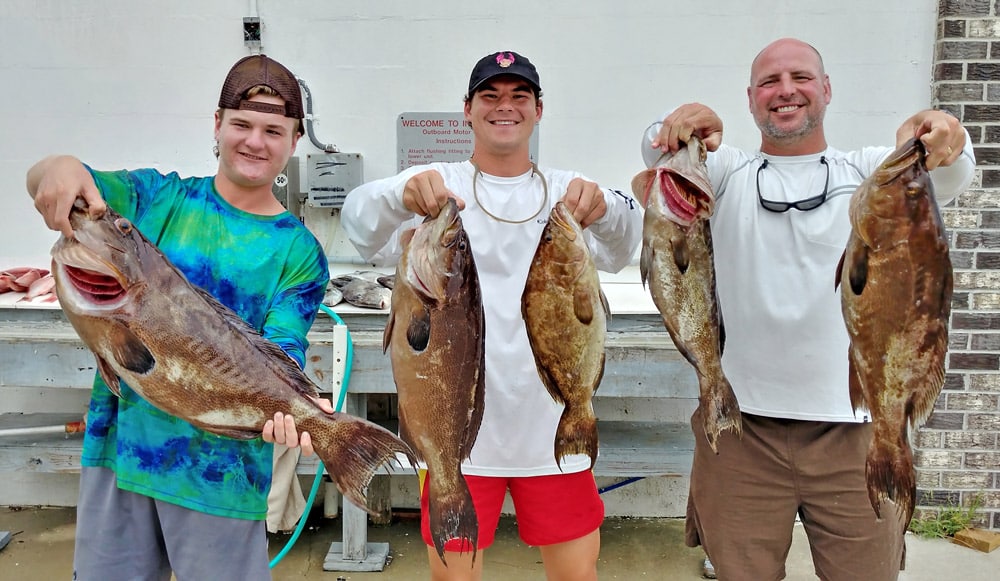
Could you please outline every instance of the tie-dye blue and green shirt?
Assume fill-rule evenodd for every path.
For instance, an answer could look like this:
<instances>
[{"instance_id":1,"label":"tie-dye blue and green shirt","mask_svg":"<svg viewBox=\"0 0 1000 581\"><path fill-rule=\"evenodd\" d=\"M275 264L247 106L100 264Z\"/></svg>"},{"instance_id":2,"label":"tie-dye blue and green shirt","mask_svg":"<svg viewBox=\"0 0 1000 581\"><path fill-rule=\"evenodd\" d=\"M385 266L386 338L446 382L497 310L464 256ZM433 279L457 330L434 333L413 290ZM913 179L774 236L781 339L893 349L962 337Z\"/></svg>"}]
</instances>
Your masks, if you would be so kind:
<instances>
[{"instance_id":1,"label":"tie-dye blue and green shirt","mask_svg":"<svg viewBox=\"0 0 1000 581\"><path fill-rule=\"evenodd\" d=\"M152 169L91 173L108 205L127 218L168 257L193 284L202 288L234 311L303 366L308 334L329 279L328 264L321 245L296 217L287 212L274 216L252 215L230 205L216 191L213 177L181 178L175 173L164 175ZM210 434L151 406L123 383L121 400L112 394L98 374L95 380L88 413L82 465L109 468L116 472L118 487L209 514L255 520L265 520L271 478L273 446L261 440L237 440Z\"/></svg>"}]
</instances>

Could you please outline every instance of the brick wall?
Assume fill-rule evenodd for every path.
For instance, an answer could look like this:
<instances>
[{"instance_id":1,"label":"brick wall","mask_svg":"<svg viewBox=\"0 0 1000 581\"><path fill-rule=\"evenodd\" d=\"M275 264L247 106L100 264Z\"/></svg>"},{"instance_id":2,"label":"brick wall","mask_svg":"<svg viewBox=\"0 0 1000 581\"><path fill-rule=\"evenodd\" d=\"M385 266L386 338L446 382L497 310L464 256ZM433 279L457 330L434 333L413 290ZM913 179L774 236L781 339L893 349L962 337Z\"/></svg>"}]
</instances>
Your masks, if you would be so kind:
<instances>
[{"instance_id":1,"label":"brick wall","mask_svg":"<svg viewBox=\"0 0 1000 581\"><path fill-rule=\"evenodd\" d=\"M1000 311L1000 0L940 0L933 74L934 107L947 110L959 118L970 133L977 157L976 177L970 189L943 210L944 218L950 233L955 282L946 383L932 415L915 436L915 455L918 489L918 515L936 511L942 506L966 504L979 493L984 506L978 513L978 525L1000 530Z\"/></svg>"}]
</instances>

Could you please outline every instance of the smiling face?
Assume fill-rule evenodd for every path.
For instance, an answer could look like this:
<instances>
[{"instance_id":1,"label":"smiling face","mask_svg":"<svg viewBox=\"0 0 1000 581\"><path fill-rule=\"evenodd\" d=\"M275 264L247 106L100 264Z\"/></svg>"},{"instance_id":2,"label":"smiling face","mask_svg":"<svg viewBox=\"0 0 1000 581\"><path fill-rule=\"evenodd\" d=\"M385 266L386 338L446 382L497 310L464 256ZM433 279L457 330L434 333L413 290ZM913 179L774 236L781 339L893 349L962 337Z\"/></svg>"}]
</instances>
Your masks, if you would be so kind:
<instances>
[{"instance_id":1,"label":"smiling face","mask_svg":"<svg viewBox=\"0 0 1000 581\"><path fill-rule=\"evenodd\" d=\"M530 167L529 141L535 126L542 117L542 102L536 99L532 85L519 77L502 75L489 80L476 91L465 105L465 119L470 122L475 136L474 159L485 172L497 175L508 173L490 166L497 160L514 158L518 167L510 166L511 175L522 173Z\"/></svg>"},{"instance_id":2,"label":"smiling face","mask_svg":"<svg viewBox=\"0 0 1000 581\"><path fill-rule=\"evenodd\" d=\"M284 168L295 149L299 136L297 132L298 120L273 113L267 113L243 109L220 109L215 116L215 134L219 150L219 168L216 180L217 188L226 200L243 209L243 205L234 201L237 193L249 194L253 197L271 196L271 185L276 177ZM248 100L283 105L285 101L279 96L258 94Z\"/></svg>"},{"instance_id":3,"label":"smiling face","mask_svg":"<svg viewBox=\"0 0 1000 581\"><path fill-rule=\"evenodd\" d=\"M826 148L823 125L826 107L831 98L829 77L825 74L820 56L811 45L792 39L782 39L766 47L752 63L750 85L747 90L750 110L762 135L762 152L786 155L799 155L819 152Z\"/></svg>"}]
</instances>

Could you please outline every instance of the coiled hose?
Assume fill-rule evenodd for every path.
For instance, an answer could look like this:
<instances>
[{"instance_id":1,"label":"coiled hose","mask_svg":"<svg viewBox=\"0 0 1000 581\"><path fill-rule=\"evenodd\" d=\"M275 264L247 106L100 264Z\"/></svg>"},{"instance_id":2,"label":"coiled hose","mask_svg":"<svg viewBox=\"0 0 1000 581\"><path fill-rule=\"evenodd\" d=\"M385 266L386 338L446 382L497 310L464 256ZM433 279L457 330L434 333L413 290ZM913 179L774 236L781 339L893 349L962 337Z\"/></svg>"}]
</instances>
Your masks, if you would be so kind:
<instances>
[{"instance_id":1,"label":"coiled hose","mask_svg":"<svg viewBox=\"0 0 1000 581\"><path fill-rule=\"evenodd\" d=\"M306 509L287 543L283 548L269 563L269 568L273 569L287 554L294 545L304 528L309 510L313 505L321 483L324 470L324 464L320 460L317 465L313 484L305 505ZM353 361L353 345L348 328L347 335L347 344L345 368L341 389L334 409L339 412L343 410L349 383ZM320 309L332 318L337 325L346 326L343 320L331 308L321 304Z\"/></svg>"}]
</instances>

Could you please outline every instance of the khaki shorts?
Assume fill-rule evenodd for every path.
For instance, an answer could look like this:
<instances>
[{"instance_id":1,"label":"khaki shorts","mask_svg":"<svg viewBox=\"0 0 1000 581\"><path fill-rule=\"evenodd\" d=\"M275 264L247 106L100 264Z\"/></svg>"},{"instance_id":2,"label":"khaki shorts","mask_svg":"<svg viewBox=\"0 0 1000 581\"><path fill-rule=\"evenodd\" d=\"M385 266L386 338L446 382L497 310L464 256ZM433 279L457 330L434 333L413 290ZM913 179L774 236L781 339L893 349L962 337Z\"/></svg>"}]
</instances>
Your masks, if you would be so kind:
<instances>
[{"instance_id":1,"label":"khaki shorts","mask_svg":"<svg viewBox=\"0 0 1000 581\"><path fill-rule=\"evenodd\" d=\"M699 407L690 420L696 437L686 524L686 545L703 546L721 580L769 581L783 579L796 515L800 518L809 540L816 574L825 581L896 580L905 555L902 520L893 504L881 507L882 521L877 520L868 498L865 480L865 459L872 432L870 424L860 424L788 420L743 414L743 439L727 431L720 436L717 455L713 453L706 440Z\"/></svg>"}]
</instances>

